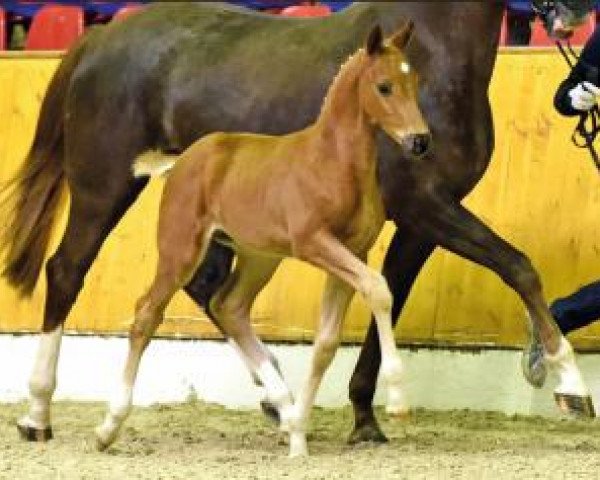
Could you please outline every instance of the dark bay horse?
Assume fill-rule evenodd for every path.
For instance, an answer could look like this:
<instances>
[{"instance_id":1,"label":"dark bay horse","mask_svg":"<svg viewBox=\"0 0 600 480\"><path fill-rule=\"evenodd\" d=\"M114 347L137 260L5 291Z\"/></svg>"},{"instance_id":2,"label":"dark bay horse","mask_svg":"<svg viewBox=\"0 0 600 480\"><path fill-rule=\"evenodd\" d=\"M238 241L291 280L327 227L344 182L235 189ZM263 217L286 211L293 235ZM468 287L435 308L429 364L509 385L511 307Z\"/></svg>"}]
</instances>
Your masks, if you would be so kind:
<instances>
[{"instance_id":1,"label":"dark bay horse","mask_svg":"<svg viewBox=\"0 0 600 480\"><path fill-rule=\"evenodd\" d=\"M202 136L179 156L146 155L137 159L134 170L161 174L170 160L173 165L163 189L158 222L158 265L149 289L136 303L135 319L130 331L130 347L119 392L112 401L104 423L96 429L98 447L103 450L114 442L131 408L133 392L141 357L164 316L164 312L173 295L186 285L202 262L216 231L225 234L237 257L235 269L209 305L215 321L236 348L266 392L268 401L276 408L282 430L289 433L290 457L308 456L306 433L311 408L325 373L339 346L343 320L354 291L359 292L370 306L376 321L383 359L381 374L388 387L388 407L403 411L402 363L397 353L391 319L392 295L382 274L366 265L366 258L385 222L385 211L377 180L377 130L382 129L396 141L429 145L429 132L418 106L418 76L403 52L415 27L410 22L384 42L381 26L374 27L364 47L350 57L342 66L327 93L317 120L304 129L279 136L246 133L218 132ZM296 400L252 328L250 314L253 303L285 257L295 257L324 270L328 275L323 300L320 326L314 342L314 351L308 378ZM417 146L415 155L423 155L427 150Z\"/></svg>"},{"instance_id":2,"label":"dark bay horse","mask_svg":"<svg viewBox=\"0 0 600 480\"><path fill-rule=\"evenodd\" d=\"M411 18L416 22L415 38L406 53L421 76L420 105L435 140L435 148L425 159L413 160L384 135L379 137L379 176L387 214L398 226L383 266L394 298L393 317L397 319L419 270L437 245L495 271L522 299L530 315L532 335L541 340L547 352L562 355L545 358L549 361L573 355L563 344L546 305L539 276L526 256L498 237L460 203L485 173L494 145L492 117L487 92L496 57L504 2L383 2L359 3L341 13L324 19L291 19L268 16L221 4L186 2L158 3L123 21L90 31L66 56L51 82L44 100L32 148L16 181L14 215L3 240L7 253L6 277L23 295L31 292L39 275L63 184L69 186L71 202L67 226L58 249L46 265L47 294L40 345L30 382L30 414L20 421L20 431L27 439L51 438L50 411L63 324L83 284L84 277L107 236L148 182L133 176L131 167L137 156L149 150L181 152L201 135L216 131L245 131L269 134L282 134L303 128L315 120L327 88L341 64L377 22L389 33ZM371 326L349 387L356 421L351 441L385 441L373 413L372 402L381 357L375 326ZM206 261L185 289L199 305L205 305L229 274L233 254L228 248L213 244ZM566 0L546 3L550 27L566 31L581 20L591 1ZM588 396L580 381L560 394L574 410L584 410ZM535 371L525 370L531 383L539 382Z\"/></svg>"}]
</instances>

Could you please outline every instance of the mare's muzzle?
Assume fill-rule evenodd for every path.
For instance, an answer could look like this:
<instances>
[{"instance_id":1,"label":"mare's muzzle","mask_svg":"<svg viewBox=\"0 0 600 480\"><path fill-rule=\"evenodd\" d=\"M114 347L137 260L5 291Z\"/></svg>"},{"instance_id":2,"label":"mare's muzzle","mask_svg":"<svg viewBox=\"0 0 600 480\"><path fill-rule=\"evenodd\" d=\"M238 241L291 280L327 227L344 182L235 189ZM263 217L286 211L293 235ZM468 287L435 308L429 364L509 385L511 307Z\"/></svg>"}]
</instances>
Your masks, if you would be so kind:
<instances>
[{"instance_id":1,"label":"mare's muzzle","mask_svg":"<svg viewBox=\"0 0 600 480\"><path fill-rule=\"evenodd\" d=\"M429 150L432 142L431 134L427 133L416 134L408 135L403 142L404 148L414 156L417 157L421 157L425 155Z\"/></svg>"}]
</instances>

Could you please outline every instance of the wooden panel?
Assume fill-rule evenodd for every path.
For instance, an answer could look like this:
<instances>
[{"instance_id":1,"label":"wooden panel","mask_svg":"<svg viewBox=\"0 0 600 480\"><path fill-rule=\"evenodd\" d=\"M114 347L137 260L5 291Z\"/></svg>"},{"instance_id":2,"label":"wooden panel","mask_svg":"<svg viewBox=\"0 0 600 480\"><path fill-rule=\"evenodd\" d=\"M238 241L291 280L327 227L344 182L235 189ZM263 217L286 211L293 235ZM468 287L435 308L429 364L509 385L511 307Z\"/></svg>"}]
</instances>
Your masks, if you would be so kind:
<instances>
[{"instance_id":1,"label":"wooden panel","mask_svg":"<svg viewBox=\"0 0 600 480\"><path fill-rule=\"evenodd\" d=\"M558 116L552 109L552 96L557 83L567 73L562 60L555 52L537 51L528 53L506 52L500 55L491 93L496 122L497 149L492 164L481 183L465 203L506 239L528 254L540 272L549 298L568 293L578 286L600 276L598 215L600 202L597 173L586 152L575 149L569 142L573 121ZM524 338L524 310L514 293L493 274L445 252L437 251L428 263L414 287L397 332L399 341L410 343L488 344L508 346L518 345ZM107 241L86 280L86 284L67 323L68 330L97 333L118 333L127 330L135 300L148 284L155 265L155 221L161 181L154 181ZM0 58L0 156L0 179L7 179L24 156L31 139L41 98L58 59ZM254 310L255 323L260 334L271 340L310 341L316 325L323 274L291 260L286 263L260 297ZM0 283L0 331L36 331L41 321L44 287L42 278L31 301L20 301L4 283ZM213 337L219 335L205 317L183 294L179 294L168 308L168 318L159 333L171 336ZM345 341L361 341L368 323L368 312L360 300L354 300L345 330ZM394 229L388 224L371 255L371 263L379 267ZM578 333L576 344L585 347L600 347L600 325ZM56 229L60 235L65 214Z\"/></svg>"}]
</instances>

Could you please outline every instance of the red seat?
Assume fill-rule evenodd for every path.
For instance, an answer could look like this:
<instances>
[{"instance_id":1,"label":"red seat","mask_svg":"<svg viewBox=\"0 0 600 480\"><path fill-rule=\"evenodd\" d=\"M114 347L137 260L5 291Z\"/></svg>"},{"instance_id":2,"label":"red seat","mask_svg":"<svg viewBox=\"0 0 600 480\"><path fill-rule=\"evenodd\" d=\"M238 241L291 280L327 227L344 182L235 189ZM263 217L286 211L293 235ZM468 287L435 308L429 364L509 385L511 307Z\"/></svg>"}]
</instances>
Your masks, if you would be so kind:
<instances>
[{"instance_id":1,"label":"red seat","mask_svg":"<svg viewBox=\"0 0 600 480\"><path fill-rule=\"evenodd\" d=\"M280 15L290 17L324 17L329 15L333 12L330 7L326 5L297 5L284 8L280 13Z\"/></svg>"},{"instance_id":2,"label":"red seat","mask_svg":"<svg viewBox=\"0 0 600 480\"><path fill-rule=\"evenodd\" d=\"M591 15L584 24L576 29L570 40L571 44L575 46L581 46L585 44L587 40L592 34L596 26L595 18ZM555 40L549 37L542 23L536 19L532 28L532 34L530 44L532 46L554 46Z\"/></svg>"},{"instance_id":3,"label":"red seat","mask_svg":"<svg viewBox=\"0 0 600 480\"><path fill-rule=\"evenodd\" d=\"M140 11L144 6L140 4L127 4L118 10L113 17L112 20L121 20L127 17Z\"/></svg>"},{"instance_id":4,"label":"red seat","mask_svg":"<svg viewBox=\"0 0 600 480\"><path fill-rule=\"evenodd\" d=\"M2 7L0 7L0 50L6 50L7 40L6 16L6 13Z\"/></svg>"},{"instance_id":5,"label":"red seat","mask_svg":"<svg viewBox=\"0 0 600 480\"><path fill-rule=\"evenodd\" d=\"M502 20L500 36L499 45L502 46L506 46L507 44L508 34L507 21L507 17L506 12L503 16L503 20Z\"/></svg>"},{"instance_id":6,"label":"red seat","mask_svg":"<svg viewBox=\"0 0 600 480\"><path fill-rule=\"evenodd\" d=\"M63 50L68 49L79 36L83 34L84 30L84 12L82 8L77 6L67 6L51 4L46 4L35 15L32 21L27 37L25 45L25 50Z\"/></svg>"}]
</instances>

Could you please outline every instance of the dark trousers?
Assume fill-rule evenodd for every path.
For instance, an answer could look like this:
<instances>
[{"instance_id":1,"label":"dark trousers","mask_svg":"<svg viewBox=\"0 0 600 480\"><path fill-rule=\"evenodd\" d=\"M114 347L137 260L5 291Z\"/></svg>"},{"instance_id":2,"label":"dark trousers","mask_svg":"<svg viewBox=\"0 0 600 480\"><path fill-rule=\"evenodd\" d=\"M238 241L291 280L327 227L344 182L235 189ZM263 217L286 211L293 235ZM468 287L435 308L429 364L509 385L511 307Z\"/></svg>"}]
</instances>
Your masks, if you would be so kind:
<instances>
[{"instance_id":1,"label":"dark trousers","mask_svg":"<svg viewBox=\"0 0 600 480\"><path fill-rule=\"evenodd\" d=\"M550 309L561 331L565 334L577 329L587 326L600 318L600 280L583 287L567 297L554 301L551 306Z\"/></svg>"}]
</instances>

